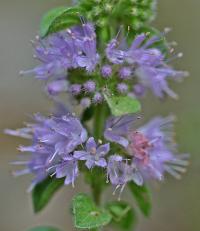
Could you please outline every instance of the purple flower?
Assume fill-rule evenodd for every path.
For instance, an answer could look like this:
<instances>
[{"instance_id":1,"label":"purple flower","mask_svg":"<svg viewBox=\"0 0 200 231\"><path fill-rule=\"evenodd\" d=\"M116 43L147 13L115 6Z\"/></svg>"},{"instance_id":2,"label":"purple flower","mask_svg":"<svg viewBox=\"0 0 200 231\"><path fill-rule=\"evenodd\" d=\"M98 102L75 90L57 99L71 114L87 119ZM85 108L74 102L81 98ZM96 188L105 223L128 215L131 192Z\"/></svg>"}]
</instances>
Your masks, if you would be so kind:
<instances>
[{"instance_id":1,"label":"purple flower","mask_svg":"<svg viewBox=\"0 0 200 231\"><path fill-rule=\"evenodd\" d=\"M109 43L108 44L105 52L108 59L111 63L116 64L123 64L125 56L125 51L124 51L117 49L118 43L119 42L115 39L114 39Z\"/></svg>"},{"instance_id":2,"label":"purple flower","mask_svg":"<svg viewBox=\"0 0 200 231\"><path fill-rule=\"evenodd\" d=\"M102 102L103 100L104 99L102 94L98 92L96 92L93 97L93 99L92 99L94 104L97 104Z\"/></svg>"},{"instance_id":3,"label":"purple flower","mask_svg":"<svg viewBox=\"0 0 200 231\"><path fill-rule=\"evenodd\" d=\"M51 77L61 77L66 75L68 69L72 68L83 67L89 72L94 70L99 60L99 56L96 52L96 37L94 27L91 23L87 23L80 26L75 26L71 28L61 32L55 33L44 39L40 39L37 35L34 45L35 51L35 56L42 64L35 68L31 70L27 71L22 71L21 74L35 74L36 78L43 79L47 79Z\"/></svg>"},{"instance_id":4,"label":"purple flower","mask_svg":"<svg viewBox=\"0 0 200 231\"><path fill-rule=\"evenodd\" d=\"M111 183L112 184L116 186L116 188L114 192L114 194L116 190L121 187L119 195L119 200L121 195L127 183L131 181L135 182L136 184L140 186L143 185L143 178L141 174L133 163L130 165L128 164L128 160L123 160L123 158L121 156L117 155L113 155L109 157L107 169L107 176Z\"/></svg>"},{"instance_id":5,"label":"purple flower","mask_svg":"<svg viewBox=\"0 0 200 231\"><path fill-rule=\"evenodd\" d=\"M68 82L64 79L59 79L54 81L53 81L48 84L47 85L47 90L49 94L54 96L57 95L62 92L66 92L68 88Z\"/></svg>"},{"instance_id":6,"label":"purple flower","mask_svg":"<svg viewBox=\"0 0 200 231\"><path fill-rule=\"evenodd\" d=\"M108 176L110 180L113 185L124 185L128 182L132 180L138 185L142 185L143 183L143 179L141 175L133 164L131 165L127 164L128 160L126 160L124 161L122 157L118 155L113 155L109 157L109 158L107 170Z\"/></svg>"},{"instance_id":7,"label":"purple flower","mask_svg":"<svg viewBox=\"0 0 200 231\"><path fill-rule=\"evenodd\" d=\"M90 107L91 103L91 101L89 97L85 97L81 99L80 103L83 108L87 108Z\"/></svg>"},{"instance_id":8,"label":"purple flower","mask_svg":"<svg viewBox=\"0 0 200 231\"><path fill-rule=\"evenodd\" d=\"M87 138L87 132L82 126L80 122L77 118L70 114L68 114L63 116L59 117L44 118L41 123L32 126L34 133L35 137L37 138L38 142L43 143L47 145L52 145L54 148L54 152L50 159L50 162L57 155L62 155L60 156L67 154L71 152L79 145L85 142Z\"/></svg>"},{"instance_id":9,"label":"purple flower","mask_svg":"<svg viewBox=\"0 0 200 231\"><path fill-rule=\"evenodd\" d=\"M120 78L123 79L129 79L131 77L132 73L132 71L130 67L122 67L119 72Z\"/></svg>"},{"instance_id":10,"label":"purple flower","mask_svg":"<svg viewBox=\"0 0 200 231\"><path fill-rule=\"evenodd\" d=\"M81 87L83 87L79 84L73 84L71 85L69 90L71 94L75 96L80 94L81 92Z\"/></svg>"},{"instance_id":11,"label":"purple flower","mask_svg":"<svg viewBox=\"0 0 200 231\"><path fill-rule=\"evenodd\" d=\"M151 89L155 96L160 97L158 98L163 98L165 94L175 99L177 99L177 94L172 91L169 87L167 81L169 79L173 79L177 81L179 81L182 77L186 77L189 73L182 71L176 71L170 68L171 67L166 67L160 68L148 66L141 66L136 70L136 74L139 78L139 81L143 88L147 88Z\"/></svg>"},{"instance_id":12,"label":"purple flower","mask_svg":"<svg viewBox=\"0 0 200 231\"><path fill-rule=\"evenodd\" d=\"M101 70L101 73L104 78L108 78L111 77L112 73L112 67L109 65L104 65Z\"/></svg>"},{"instance_id":13,"label":"purple flower","mask_svg":"<svg viewBox=\"0 0 200 231\"><path fill-rule=\"evenodd\" d=\"M105 138L110 141L115 142L123 146L128 152L130 156L132 156L134 165L142 174L146 178L154 178L160 180L162 180L166 171L178 179L181 177L180 173L184 172L186 167L188 163L187 158L188 158L188 154L177 155L177 150L176 145L173 140L174 133L173 132L173 127L174 117L170 116L166 118L158 117L149 122L148 124L142 127L137 129L133 129L132 124L135 120L135 117L130 115L131 116L124 116L124 118L110 118L107 123L106 129L104 133Z\"/></svg>"},{"instance_id":14,"label":"purple flower","mask_svg":"<svg viewBox=\"0 0 200 231\"><path fill-rule=\"evenodd\" d=\"M130 146L129 150L134 152L135 159L135 163L145 177L149 178L150 177L162 180L166 171L176 178L180 180L181 173L185 172L185 168L188 164L187 158L190 156L187 154L177 155L177 146L174 142L174 136L173 127L174 117L170 116L165 118L159 117L155 118L147 124L137 130L138 132L134 134L130 134ZM134 145L134 151L133 147Z\"/></svg>"},{"instance_id":15,"label":"purple flower","mask_svg":"<svg viewBox=\"0 0 200 231\"><path fill-rule=\"evenodd\" d=\"M146 90L144 86L141 84L137 84L135 85L134 85L133 89L135 96L139 97L143 97L145 94L145 90Z\"/></svg>"},{"instance_id":16,"label":"purple flower","mask_svg":"<svg viewBox=\"0 0 200 231\"><path fill-rule=\"evenodd\" d=\"M83 85L86 92L93 93L95 91L96 85L94 81L89 80L89 82L88 80L85 84L84 82L84 85Z\"/></svg>"},{"instance_id":17,"label":"purple flower","mask_svg":"<svg viewBox=\"0 0 200 231\"><path fill-rule=\"evenodd\" d=\"M167 80L172 79L178 81L184 77L188 75L188 73L183 71L178 71L174 70L167 64L170 60L169 58L168 61L158 48L151 48L154 43L160 40L160 36L154 36L148 40L146 34L139 34L134 40L129 48L121 49L121 45L117 41L116 39L111 40L106 49L106 54L109 61L115 64L122 66L120 69L119 74L122 79L126 79L132 76L132 70L134 70L134 74L138 77L138 83L145 88L151 89L155 96L162 98L166 94L173 98L177 98L177 95L169 88ZM181 54L179 54L175 57L181 57ZM122 65L127 65L123 67Z\"/></svg>"},{"instance_id":18,"label":"purple flower","mask_svg":"<svg viewBox=\"0 0 200 231\"><path fill-rule=\"evenodd\" d=\"M119 83L117 86L117 91L122 94L124 94L128 92L128 85L124 83Z\"/></svg>"},{"instance_id":19,"label":"purple flower","mask_svg":"<svg viewBox=\"0 0 200 231\"><path fill-rule=\"evenodd\" d=\"M32 137L32 133L31 135L32 129L28 127L27 128L23 128L15 130L9 129L5 129L4 132L6 134L14 136L21 137L27 139L31 139Z\"/></svg>"},{"instance_id":20,"label":"purple flower","mask_svg":"<svg viewBox=\"0 0 200 231\"><path fill-rule=\"evenodd\" d=\"M114 117L110 117L106 122L106 127L104 133L104 137L108 140L112 142L118 143L124 147L127 148L129 143L128 139L126 138L126 134L131 130L134 123L139 117L131 115L124 115L126 116Z\"/></svg>"},{"instance_id":21,"label":"purple flower","mask_svg":"<svg viewBox=\"0 0 200 231\"><path fill-rule=\"evenodd\" d=\"M79 55L78 55L76 59L78 66L86 68L86 69L88 72L92 72L95 68L97 64L99 61L99 56L96 51L96 38L95 29L92 23L85 23L87 24L83 24L82 27L73 27L75 28L71 30L70 33L75 40L75 45L80 49L79 53L81 54Z\"/></svg>"},{"instance_id":22,"label":"purple flower","mask_svg":"<svg viewBox=\"0 0 200 231\"><path fill-rule=\"evenodd\" d=\"M33 174L34 176L30 186L29 185L28 191L31 191L35 186L37 184L44 180L48 175L48 173L46 169L47 167L47 161L49 157L49 153L43 151L42 153L38 152L34 152L32 147L31 153L32 151L31 155L27 156L30 159L24 160L25 159L17 161L10 163L13 165L24 166L24 168L20 170L14 171L13 174L15 176L21 176L27 174Z\"/></svg>"},{"instance_id":23,"label":"purple flower","mask_svg":"<svg viewBox=\"0 0 200 231\"><path fill-rule=\"evenodd\" d=\"M123 159L122 156L117 155L113 155L109 157L107 169L107 176L111 182L114 185L122 185L126 182L125 181L122 176L123 176L124 170L123 166L122 168L122 163Z\"/></svg>"},{"instance_id":24,"label":"purple flower","mask_svg":"<svg viewBox=\"0 0 200 231\"><path fill-rule=\"evenodd\" d=\"M69 159L68 157L66 160L64 157L60 164L57 165L55 170L56 178L61 178L65 177L65 185L73 184L72 185L74 188L74 184L76 177L77 179L78 173L78 165L77 161L73 158Z\"/></svg>"},{"instance_id":25,"label":"purple flower","mask_svg":"<svg viewBox=\"0 0 200 231\"><path fill-rule=\"evenodd\" d=\"M109 151L110 150L110 146L109 143L103 145L97 146L97 145L93 137L89 138L86 144L86 151L75 151L74 154L74 158L81 160L86 160L86 163L85 163L88 169L90 169L96 165L96 166L103 167L103 168L107 166L107 163L104 157Z\"/></svg>"},{"instance_id":26,"label":"purple flower","mask_svg":"<svg viewBox=\"0 0 200 231\"><path fill-rule=\"evenodd\" d=\"M26 166L25 170L17 171L14 175L20 175L28 173L34 174L35 176L30 188L31 189L38 183L44 179L49 175L53 176L54 174L58 178L66 176L65 184L73 183L78 173L77 162L73 157L73 153L76 148L87 140L87 132L82 126L79 120L75 116L68 112L66 108L61 107L61 105L58 105L59 110L50 117L45 117L39 114L34 115L35 123L27 124L27 128L16 130L18 131L8 130L5 131L7 134L24 137L32 140L32 145L28 146L20 146L19 149L22 152L27 152L32 153L27 161L18 161L13 164L21 164Z\"/></svg>"}]
</instances>

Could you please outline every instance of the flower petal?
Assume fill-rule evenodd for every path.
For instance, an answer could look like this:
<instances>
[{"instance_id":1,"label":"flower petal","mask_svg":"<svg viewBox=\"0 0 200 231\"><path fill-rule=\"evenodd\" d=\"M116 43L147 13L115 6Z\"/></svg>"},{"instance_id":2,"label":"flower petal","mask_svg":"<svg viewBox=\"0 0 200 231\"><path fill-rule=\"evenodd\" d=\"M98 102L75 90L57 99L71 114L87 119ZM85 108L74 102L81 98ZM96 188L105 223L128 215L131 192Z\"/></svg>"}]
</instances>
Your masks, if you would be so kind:
<instances>
[{"instance_id":1,"label":"flower petal","mask_svg":"<svg viewBox=\"0 0 200 231\"><path fill-rule=\"evenodd\" d=\"M86 165L88 169L90 169L95 165L95 161L91 159L88 159L85 164Z\"/></svg>"},{"instance_id":2,"label":"flower petal","mask_svg":"<svg viewBox=\"0 0 200 231\"><path fill-rule=\"evenodd\" d=\"M97 146L95 141L93 137L90 137L87 142L86 145L86 149L89 153L92 149L96 149L96 145Z\"/></svg>"},{"instance_id":3,"label":"flower petal","mask_svg":"<svg viewBox=\"0 0 200 231\"><path fill-rule=\"evenodd\" d=\"M122 136L115 134L112 132L107 130L107 131L104 132L104 135L106 139L112 142L115 142L121 145L126 148L127 148L129 143L127 139Z\"/></svg>"},{"instance_id":4,"label":"flower petal","mask_svg":"<svg viewBox=\"0 0 200 231\"><path fill-rule=\"evenodd\" d=\"M73 155L74 157L75 158L79 160L87 160L88 159L88 155L90 155L85 151L75 151Z\"/></svg>"},{"instance_id":5,"label":"flower petal","mask_svg":"<svg viewBox=\"0 0 200 231\"><path fill-rule=\"evenodd\" d=\"M108 143L103 145L102 145L97 148L97 155L99 156L103 156L107 154L110 150L110 143Z\"/></svg>"},{"instance_id":6,"label":"flower petal","mask_svg":"<svg viewBox=\"0 0 200 231\"><path fill-rule=\"evenodd\" d=\"M103 158L101 158L97 161L95 161L95 165L100 166L98 167L103 167L103 168L107 166L107 163L105 159Z\"/></svg>"}]
</instances>

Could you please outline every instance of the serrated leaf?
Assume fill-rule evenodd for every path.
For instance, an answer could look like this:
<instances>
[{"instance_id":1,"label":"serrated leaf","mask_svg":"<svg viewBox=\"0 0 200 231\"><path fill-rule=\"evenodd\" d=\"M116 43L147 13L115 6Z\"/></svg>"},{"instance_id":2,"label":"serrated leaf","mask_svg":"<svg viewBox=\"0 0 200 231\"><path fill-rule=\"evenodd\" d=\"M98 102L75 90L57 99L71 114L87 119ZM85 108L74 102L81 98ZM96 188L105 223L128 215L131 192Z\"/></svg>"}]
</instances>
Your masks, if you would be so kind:
<instances>
[{"instance_id":1,"label":"serrated leaf","mask_svg":"<svg viewBox=\"0 0 200 231\"><path fill-rule=\"evenodd\" d=\"M135 113L141 110L141 106L140 102L136 99L132 97L128 96L112 96L110 97L106 95L104 95L105 98L110 108L113 115L116 116L121 116L125 114Z\"/></svg>"},{"instance_id":2,"label":"serrated leaf","mask_svg":"<svg viewBox=\"0 0 200 231\"><path fill-rule=\"evenodd\" d=\"M27 231L59 231L61 230L53 227L34 227L36 228L32 228L29 230Z\"/></svg>"},{"instance_id":3,"label":"serrated leaf","mask_svg":"<svg viewBox=\"0 0 200 231\"><path fill-rule=\"evenodd\" d=\"M128 185L131 192L135 198L136 200L136 202L139 208L144 215L148 217L150 215L151 207L151 200L150 193L148 189L145 185L143 186L139 186L132 182L131 181Z\"/></svg>"},{"instance_id":4,"label":"serrated leaf","mask_svg":"<svg viewBox=\"0 0 200 231\"><path fill-rule=\"evenodd\" d=\"M112 217L111 217L110 213L106 211L95 206L95 205L91 198L85 194L79 194L73 198L73 210L75 226L76 228L85 229L91 229L101 227L106 225L109 223L110 223Z\"/></svg>"},{"instance_id":5,"label":"serrated leaf","mask_svg":"<svg viewBox=\"0 0 200 231\"><path fill-rule=\"evenodd\" d=\"M49 177L43 181L35 186L32 193L32 197L34 212L36 213L42 210L48 203L52 198L56 191L63 186L64 181L65 180L61 179L52 178Z\"/></svg>"},{"instance_id":6,"label":"serrated leaf","mask_svg":"<svg viewBox=\"0 0 200 231\"><path fill-rule=\"evenodd\" d=\"M133 209L127 202L119 201L115 201L113 202L109 202L106 206L106 207L111 214L113 219L113 225L114 225L119 228L125 230L132 230L134 225L136 224L136 217L135 213Z\"/></svg>"},{"instance_id":7,"label":"serrated leaf","mask_svg":"<svg viewBox=\"0 0 200 231\"><path fill-rule=\"evenodd\" d=\"M41 21L40 28L40 36L43 37L47 36L48 34L53 33L79 23L80 22L79 18L78 13L80 13L78 9L76 7L72 8L61 7L57 8L56 8L50 11L46 14L43 17Z\"/></svg>"}]
</instances>

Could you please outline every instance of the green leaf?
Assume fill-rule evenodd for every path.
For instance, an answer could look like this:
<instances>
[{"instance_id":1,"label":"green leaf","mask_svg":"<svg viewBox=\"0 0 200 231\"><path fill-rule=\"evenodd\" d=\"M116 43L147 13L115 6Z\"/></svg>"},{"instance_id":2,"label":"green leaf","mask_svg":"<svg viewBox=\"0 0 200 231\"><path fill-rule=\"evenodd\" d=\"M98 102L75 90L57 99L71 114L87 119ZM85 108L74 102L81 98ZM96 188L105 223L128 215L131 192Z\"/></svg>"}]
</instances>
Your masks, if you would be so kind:
<instances>
[{"instance_id":1,"label":"green leaf","mask_svg":"<svg viewBox=\"0 0 200 231\"><path fill-rule=\"evenodd\" d=\"M148 217L150 215L151 209L151 198L150 193L147 187L145 186L139 186L132 182L131 181L128 185L131 192L134 196L136 200L138 206L143 214Z\"/></svg>"},{"instance_id":2,"label":"green leaf","mask_svg":"<svg viewBox=\"0 0 200 231\"><path fill-rule=\"evenodd\" d=\"M51 227L34 227L36 228L32 228L29 230L27 231L61 231L59 229Z\"/></svg>"},{"instance_id":3,"label":"green leaf","mask_svg":"<svg viewBox=\"0 0 200 231\"><path fill-rule=\"evenodd\" d=\"M109 223L110 223L112 217L111 217L110 213L102 209L96 207L94 203L90 197L85 194L79 194L73 198L73 210L75 226L76 228L85 229L91 229L101 227L106 225Z\"/></svg>"},{"instance_id":4,"label":"green leaf","mask_svg":"<svg viewBox=\"0 0 200 231\"><path fill-rule=\"evenodd\" d=\"M126 114L135 113L141 110L141 106L140 102L136 99L132 97L128 96L112 96L110 97L105 94L104 95L104 96L110 108L113 115L116 116L120 116Z\"/></svg>"},{"instance_id":5,"label":"green leaf","mask_svg":"<svg viewBox=\"0 0 200 231\"><path fill-rule=\"evenodd\" d=\"M57 179L48 177L48 178L43 181L35 186L32 193L32 198L34 210L35 214L36 213L42 210L52 198L56 191L63 186L64 180L62 179Z\"/></svg>"},{"instance_id":6,"label":"green leaf","mask_svg":"<svg viewBox=\"0 0 200 231\"><path fill-rule=\"evenodd\" d=\"M115 201L107 204L106 207L111 214L113 219L113 225L114 225L119 228L125 230L132 230L134 225L136 224L136 217L135 213L133 209L127 202L119 201Z\"/></svg>"},{"instance_id":7,"label":"green leaf","mask_svg":"<svg viewBox=\"0 0 200 231\"><path fill-rule=\"evenodd\" d=\"M41 21L40 28L40 36L43 37L47 36L48 34L57 32L58 31L66 28L76 24L80 23L80 20L78 15L79 11L78 9L74 7L74 8L59 7L49 11L48 13L44 15Z\"/></svg>"},{"instance_id":8,"label":"green leaf","mask_svg":"<svg viewBox=\"0 0 200 231\"><path fill-rule=\"evenodd\" d=\"M44 15L41 21L40 28L40 34L43 38L47 33L48 31L50 26L56 18L62 14L62 13L66 11L66 7L59 7L54 9L53 9L49 11L49 12Z\"/></svg>"}]
</instances>

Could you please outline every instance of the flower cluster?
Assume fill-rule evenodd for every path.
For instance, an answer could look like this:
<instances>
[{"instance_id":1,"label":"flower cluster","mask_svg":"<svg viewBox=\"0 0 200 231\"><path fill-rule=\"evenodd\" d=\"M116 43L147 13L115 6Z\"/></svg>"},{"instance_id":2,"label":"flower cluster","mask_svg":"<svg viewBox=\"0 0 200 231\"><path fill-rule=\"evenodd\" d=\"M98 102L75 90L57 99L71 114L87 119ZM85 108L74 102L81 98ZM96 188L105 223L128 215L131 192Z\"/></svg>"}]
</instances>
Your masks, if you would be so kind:
<instances>
[{"instance_id":1,"label":"flower cluster","mask_svg":"<svg viewBox=\"0 0 200 231\"><path fill-rule=\"evenodd\" d=\"M110 147L110 143L101 144L97 144L92 136L88 139L87 132L78 119L72 114L66 110L61 113L55 114L49 117L45 117L39 114L34 115L35 123L27 124L27 128L20 129L16 131L10 130L6 130L7 134L19 136L33 140L31 146L19 146L20 152L30 152L31 154L27 161L19 161L12 163L18 165L24 164L27 168L15 172L15 175L20 175L30 173L35 175L30 188L31 189L39 182L43 180L49 175L57 178L61 178L65 177L65 184L73 184L79 172L79 163L83 161L89 170L95 167L103 168L107 176L107 182L109 181L117 188L121 187L121 193L126 184L131 181L135 182L138 185L142 185L145 180L150 178L159 180L163 180L164 173L167 172L179 179L180 173L184 172L188 163L186 154L177 155L176 145L173 140L173 127L174 117L170 116L166 118L158 117L154 119L142 127L136 129L132 126L136 123L138 117L131 114L119 117L110 117L107 121L104 133L104 137L108 141L119 145L119 150L116 154Z\"/></svg>"},{"instance_id":2,"label":"flower cluster","mask_svg":"<svg viewBox=\"0 0 200 231\"><path fill-rule=\"evenodd\" d=\"M166 171L178 179L182 176L179 174L185 172L185 168L188 164L188 154L177 155L176 145L173 140L174 133L173 132L173 127L174 117L170 116L165 118L159 117L155 118L145 125L134 130L132 126L136 118L132 116L125 116L123 117L115 118L111 117L107 122L106 129L104 134L107 140L117 143L127 150L127 159L131 160L131 165L129 165L127 160L123 161L122 157L116 156L112 156L110 161L115 163L115 174L118 170L124 177L119 181L118 185L124 185L128 181L132 180L139 185L143 184L143 179L154 178L152 179L162 180ZM116 182L116 175L109 174L110 176L111 182ZM120 168L120 171L117 169Z\"/></svg>"},{"instance_id":3,"label":"flower cluster","mask_svg":"<svg viewBox=\"0 0 200 231\"><path fill-rule=\"evenodd\" d=\"M100 56L97 50L98 45L96 41L96 35L93 23L83 23L82 25L73 27L69 29L54 34L44 39L37 38L34 43L35 51L35 56L42 64L32 70L26 71L22 71L21 74L33 74L40 79L48 80L46 88L49 94L54 96L62 92L68 92L78 99L83 107L89 107L91 103L101 103L104 99L103 93L106 89L113 94L118 95L128 95L136 97L140 97L144 95L147 89L150 89L157 98L162 98L166 95L177 99L177 95L168 87L168 78L177 81L182 79L182 77L187 76L187 72L174 70L168 65L169 61L156 46L156 42L160 41L161 35L149 37L148 33L143 33L136 36L129 48L124 39L120 42L118 38L119 34L107 44L104 44L105 52ZM179 53L176 57L182 57ZM81 71L83 69L86 71Z\"/></svg>"},{"instance_id":4,"label":"flower cluster","mask_svg":"<svg viewBox=\"0 0 200 231\"><path fill-rule=\"evenodd\" d=\"M26 164L26 169L15 172L15 175L21 175L27 173L33 173L35 176L30 188L31 189L38 183L43 180L49 175L56 175L57 178L66 177L65 184L73 184L78 174L78 169L77 160L73 157L73 153L76 148L87 140L87 133L81 124L78 118L66 111L64 114L58 115L54 115L48 118L36 113L34 117L35 123L28 124L26 129L20 129L16 131L10 130L6 130L6 134L15 135L30 139L32 140L32 146L20 146L19 149L22 152L30 152L31 156L29 157L28 161L22 162L14 162L14 164Z\"/></svg>"}]
</instances>

